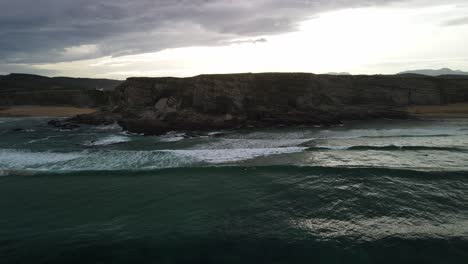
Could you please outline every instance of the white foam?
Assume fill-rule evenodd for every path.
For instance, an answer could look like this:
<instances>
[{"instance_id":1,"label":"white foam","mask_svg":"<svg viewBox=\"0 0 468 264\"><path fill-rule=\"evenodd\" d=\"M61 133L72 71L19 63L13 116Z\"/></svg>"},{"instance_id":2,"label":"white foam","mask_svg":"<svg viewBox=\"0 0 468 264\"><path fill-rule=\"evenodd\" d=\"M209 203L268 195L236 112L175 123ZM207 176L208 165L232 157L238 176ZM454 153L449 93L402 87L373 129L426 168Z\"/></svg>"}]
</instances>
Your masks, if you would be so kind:
<instances>
[{"instance_id":1,"label":"white foam","mask_svg":"<svg viewBox=\"0 0 468 264\"><path fill-rule=\"evenodd\" d=\"M144 134L142 133L135 133L127 131L121 131L119 134L126 136L144 136Z\"/></svg>"},{"instance_id":2,"label":"white foam","mask_svg":"<svg viewBox=\"0 0 468 264\"><path fill-rule=\"evenodd\" d=\"M230 132L215 131L207 133L208 136L216 136L228 134Z\"/></svg>"},{"instance_id":3,"label":"white foam","mask_svg":"<svg viewBox=\"0 0 468 264\"><path fill-rule=\"evenodd\" d=\"M451 136L464 135L467 133L460 129L436 127L429 127L427 128L412 128L390 129L361 129L343 130L345 131L337 130L322 130L317 134L317 138L322 139L338 139L342 138L344 139L348 138L350 139L354 138L369 137L395 137L416 136L420 137L429 136L433 136L444 135Z\"/></svg>"},{"instance_id":4,"label":"white foam","mask_svg":"<svg viewBox=\"0 0 468 264\"><path fill-rule=\"evenodd\" d=\"M96 126L95 128L98 130L116 130L120 131L123 129L116 123L109 125L104 125Z\"/></svg>"},{"instance_id":5,"label":"white foam","mask_svg":"<svg viewBox=\"0 0 468 264\"><path fill-rule=\"evenodd\" d=\"M290 220L290 224L296 228L302 229L326 238L348 237L359 238L363 238L367 241L372 240L377 240L390 237L403 237L407 238L411 237L418 238L425 236L450 237L458 237L460 234L456 231L463 230L468 224L468 220L464 219L438 219L443 221L439 222L435 221L433 222L422 219L413 218L391 217L382 217L355 219L351 221L346 221L331 219L314 218L308 219L298 219Z\"/></svg>"},{"instance_id":6,"label":"white foam","mask_svg":"<svg viewBox=\"0 0 468 264\"><path fill-rule=\"evenodd\" d=\"M162 151L101 151L91 152L87 151L66 153L50 152L34 152L18 150L4 149L0 151L0 167L1 175L8 175L9 171L34 170L72 171L89 170L137 170L178 167L189 165L197 162L196 160L186 157L182 158L173 153Z\"/></svg>"},{"instance_id":7,"label":"white foam","mask_svg":"<svg viewBox=\"0 0 468 264\"><path fill-rule=\"evenodd\" d=\"M259 157L272 155L294 153L303 151L306 148L292 147L287 148L234 149L198 150L165 150L143 151L106 151L102 150L98 151L87 151L66 153L48 152L34 152L15 150L0 150L0 169L9 171L14 170L42 170L65 171L96 170L138 170L168 168L190 166L236 162L247 160Z\"/></svg>"},{"instance_id":8,"label":"white foam","mask_svg":"<svg viewBox=\"0 0 468 264\"><path fill-rule=\"evenodd\" d=\"M191 160L187 159L182 159L170 153L166 153L158 151L97 151L76 159L52 164L44 166L41 169L73 171L74 170L139 170L177 167L192 164Z\"/></svg>"},{"instance_id":9,"label":"white foam","mask_svg":"<svg viewBox=\"0 0 468 264\"><path fill-rule=\"evenodd\" d=\"M164 142L176 142L184 139L184 137L164 137L159 139L161 140L159 141Z\"/></svg>"},{"instance_id":10,"label":"white foam","mask_svg":"<svg viewBox=\"0 0 468 264\"><path fill-rule=\"evenodd\" d=\"M164 152L170 152L182 157L209 163L215 164L242 161L264 156L283 154L295 153L304 151L307 148L301 147L289 147L285 148L270 148L228 149L220 149L198 150L161 150Z\"/></svg>"},{"instance_id":11,"label":"white foam","mask_svg":"<svg viewBox=\"0 0 468 264\"><path fill-rule=\"evenodd\" d=\"M89 142L87 142L83 145L92 146L103 146L115 144L128 142L131 141L131 138L124 136L116 135L112 135L95 141Z\"/></svg>"},{"instance_id":12,"label":"white foam","mask_svg":"<svg viewBox=\"0 0 468 264\"><path fill-rule=\"evenodd\" d=\"M5 123L19 121L22 119L20 118L16 118L9 117L5 118L0 118L0 123Z\"/></svg>"},{"instance_id":13,"label":"white foam","mask_svg":"<svg viewBox=\"0 0 468 264\"><path fill-rule=\"evenodd\" d=\"M159 137L159 141L164 142L176 142L184 139L186 134L184 133L170 132L166 133L166 134Z\"/></svg>"},{"instance_id":14,"label":"white foam","mask_svg":"<svg viewBox=\"0 0 468 264\"><path fill-rule=\"evenodd\" d=\"M309 141L314 140L311 138L301 139L222 139L218 141L211 142L207 144L201 144L196 146L196 148L201 149L260 149L292 147L298 146Z\"/></svg>"},{"instance_id":15,"label":"white foam","mask_svg":"<svg viewBox=\"0 0 468 264\"><path fill-rule=\"evenodd\" d=\"M66 153L44 152L34 152L17 150L3 149L0 152L0 168L7 169L23 169L40 166L41 165L54 163L66 161L75 159L84 155L81 153Z\"/></svg>"},{"instance_id":16,"label":"white foam","mask_svg":"<svg viewBox=\"0 0 468 264\"><path fill-rule=\"evenodd\" d=\"M31 140L26 143L30 144L35 143L48 140L48 139L53 138L58 136L49 136L47 137L41 138L39 139Z\"/></svg>"},{"instance_id":17,"label":"white foam","mask_svg":"<svg viewBox=\"0 0 468 264\"><path fill-rule=\"evenodd\" d=\"M346 150L350 147L346 146L336 146L322 145L318 145L314 147L316 148L320 148L332 150Z\"/></svg>"}]
</instances>

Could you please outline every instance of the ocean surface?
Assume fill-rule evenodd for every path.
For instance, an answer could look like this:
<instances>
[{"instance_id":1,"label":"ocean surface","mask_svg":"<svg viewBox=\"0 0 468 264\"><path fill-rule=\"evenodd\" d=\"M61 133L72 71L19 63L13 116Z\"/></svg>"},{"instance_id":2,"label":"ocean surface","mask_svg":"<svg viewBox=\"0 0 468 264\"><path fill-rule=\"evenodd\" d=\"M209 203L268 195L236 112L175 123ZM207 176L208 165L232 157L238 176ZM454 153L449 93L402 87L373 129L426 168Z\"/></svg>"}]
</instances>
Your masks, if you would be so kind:
<instances>
[{"instance_id":1,"label":"ocean surface","mask_svg":"<svg viewBox=\"0 0 468 264\"><path fill-rule=\"evenodd\" d=\"M468 263L468 119L352 122L336 127L253 129L204 133L169 133L163 136L148 137L122 132L118 126L84 127L71 131L46 126L48 119L20 118L2 118L0 122L0 263L298 263Z\"/></svg>"}]
</instances>

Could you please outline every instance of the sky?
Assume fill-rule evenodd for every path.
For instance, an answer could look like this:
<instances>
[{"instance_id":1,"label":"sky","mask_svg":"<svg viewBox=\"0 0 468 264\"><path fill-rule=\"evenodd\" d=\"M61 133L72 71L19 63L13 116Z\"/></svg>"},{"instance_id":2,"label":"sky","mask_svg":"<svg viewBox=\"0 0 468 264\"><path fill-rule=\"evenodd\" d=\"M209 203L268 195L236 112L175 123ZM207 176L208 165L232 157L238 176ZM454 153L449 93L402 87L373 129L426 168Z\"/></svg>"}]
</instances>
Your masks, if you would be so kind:
<instances>
[{"instance_id":1,"label":"sky","mask_svg":"<svg viewBox=\"0 0 468 264\"><path fill-rule=\"evenodd\" d=\"M4 0L0 1L0 74L16 72L56 76L89 77L123 79L133 76L169 76L184 77L212 73L267 72L311 72L315 73L346 72L353 74L391 74L414 69L436 69L445 67L468 71L468 0L237 0Z\"/></svg>"}]
</instances>

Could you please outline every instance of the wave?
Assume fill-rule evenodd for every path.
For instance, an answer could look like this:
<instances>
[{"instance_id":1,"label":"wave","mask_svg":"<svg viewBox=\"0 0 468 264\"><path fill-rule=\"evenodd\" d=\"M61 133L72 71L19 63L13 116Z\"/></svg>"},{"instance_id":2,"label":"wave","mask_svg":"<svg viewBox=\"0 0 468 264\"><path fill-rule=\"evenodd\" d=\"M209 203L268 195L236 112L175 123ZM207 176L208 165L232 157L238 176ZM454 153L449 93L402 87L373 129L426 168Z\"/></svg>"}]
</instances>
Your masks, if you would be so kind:
<instances>
[{"instance_id":1,"label":"wave","mask_svg":"<svg viewBox=\"0 0 468 264\"><path fill-rule=\"evenodd\" d=\"M364 146L349 146L351 147L343 146L324 146L310 147L307 149L308 151L333 150L338 150L363 151L367 150L390 151L422 151L426 150L433 151L456 151L463 152L468 151L467 149L460 148L454 147L447 147L425 146L400 146L396 145L374 146L368 146L362 145Z\"/></svg>"},{"instance_id":2,"label":"wave","mask_svg":"<svg viewBox=\"0 0 468 264\"><path fill-rule=\"evenodd\" d=\"M435 225L433 221L421 219L413 218L395 217L382 216L378 217L359 219L353 219L353 221L346 221L334 219L318 218L300 219L294 219L289 222L296 227L329 239L349 237L359 238L363 240L379 240L391 237L395 238L424 237L430 235L435 237L454 238L460 238L464 236L452 231L454 230L463 230L468 224L468 220L464 219L451 219Z\"/></svg>"},{"instance_id":3,"label":"wave","mask_svg":"<svg viewBox=\"0 0 468 264\"><path fill-rule=\"evenodd\" d=\"M223 164L243 161L259 157L272 155L294 153L303 151L306 148L294 147L289 148L246 149L223 149L201 150L163 150L141 151L98 150L94 151L85 150L80 152L58 153L60 152L36 152L21 150L12 150L6 149L0 150L0 169L15 170L36 170L59 171L100 170L142 170L191 166L200 166L212 164Z\"/></svg>"},{"instance_id":4,"label":"wave","mask_svg":"<svg viewBox=\"0 0 468 264\"><path fill-rule=\"evenodd\" d=\"M334 138L394 138L417 137L443 137L460 136L464 136L468 135L463 129L463 127L456 127L452 126L446 127L438 125L438 126L425 127L419 128L387 128L377 129L373 128L361 129L337 130L322 130L317 134L319 138L327 139Z\"/></svg>"},{"instance_id":5,"label":"wave","mask_svg":"<svg viewBox=\"0 0 468 264\"><path fill-rule=\"evenodd\" d=\"M101 125L94 127L96 130L106 131L110 130L111 131L118 130L116 131L120 131L123 129L116 123L108 125Z\"/></svg>"},{"instance_id":6,"label":"wave","mask_svg":"<svg viewBox=\"0 0 468 264\"><path fill-rule=\"evenodd\" d=\"M61 136L47 136L47 137L36 139L28 141L27 144L31 144L39 142L46 141L52 138L56 138Z\"/></svg>"},{"instance_id":7,"label":"wave","mask_svg":"<svg viewBox=\"0 0 468 264\"><path fill-rule=\"evenodd\" d=\"M411 134L393 135L373 136L361 136L357 138L403 138L422 137L444 137L463 136L467 136L468 134L464 133L454 133L450 134Z\"/></svg>"},{"instance_id":8,"label":"wave","mask_svg":"<svg viewBox=\"0 0 468 264\"><path fill-rule=\"evenodd\" d=\"M185 150L160 150L163 152L167 152L175 154L181 156L185 158L189 158L203 162L215 164L242 161L264 156L295 153L304 151L307 148L303 147L286 147L282 148L251 148L229 149L207 149Z\"/></svg>"},{"instance_id":9,"label":"wave","mask_svg":"<svg viewBox=\"0 0 468 264\"><path fill-rule=\"evenodd\" d=\"M211 149L268 149L291 148L307 148L307 143L316 139L314 138L299 138L301 139L279 138L261 139L255 138L224 138L219 140L215 140L208 143L200 144L195 147L208 150Z\"/></svg>"},{"instance_id":10,"label":"wave","mask_svg":"<svg viewBox=\"0 0 468 264\"><path fill-rule=\"evenodd\" d=\"M131 177L138 176L177 175L201 175L212 174L216 175L225 174L236 176L247 174L250 175L279 175L291 177L304 176L332 176L355 177L380 177L384 176L388 177L407 178L422 178L428 180L433 180L455 178L464 178L468 177L468 171L461 170L447 171L409 169L365 167L337 167L315 166L279 165L257 166L210 165L212 166L184 166L176 167L137 169L95 170L97 169L79 170L32 170L28 169L24 170L4 169L0 169L0 176L127 176Z\"/></svg>"},{"instance_id":11,"label":"wave","mask_svg":"<svg viewBox=\"0 0 468 264\"><path fill-rule=\"evenodd\" d=\"M301 168L315 168L335 168L340 172L346 169L360 169L367 167L378 170L375 173L380 173L382 169L393 170L404 168L406 169L426 171L430 170L445 171L465 170L464 166L434 166L429 166L425 163L409 164L404 165L385 162L335 162L336 157L325 151L331 150L342 149L349 151L349 155L355 155L350 151L364 151L373 150L386 151L417 150L460 151L466 150L455 148L419 146L399 146L390 145L386 146L352 146L347 148L339 147L301 147L229 149L209 149L157 150L142 151L138 150L120 150L90 149L73 152L54 152L50 151L36 152L26 150L0 149L0 170L4 170L3 175L13 174L9 171L55 171L59 172L82 171L145 171L158 169L173 168L208 167L232 165L238 167L246 166L250 167L275 168L287 164L292 164ZM305 151L321 151L324 157L313 155L313 161L299 161L291 163L289 156L283 156L279 155L301 153ZM261 163L257 162L256 158L264 158Z\"/></svg>"},{"instance_id":12,"label":"wave","mask_svg":"<svg viewBox=\"0 0 468 264\"><path fill-rule=\"evenodd\" d=\"M183 140L185 138L182 136L177 136L173 137L161 137L160 140L162 142L175 142Z\"/></svg>"},{"instance_id":13,"label":"wave","mask_svg":"<svg viewBox=\"0 0 468 264\"><path fill-rule=\"evenodd\" d=\"M0 149L0 168L9 169L19 169L32 168L37 167L43 165L68 161L82 157L86 153L73 153L45 152L35 152L18 150L10 149Z\"/></svg>"},{"instance_id":14,"label":"wave","mask_svg":"<svg viewBox=\"0 0 468 264\"><path fill-rule=\"evenodd\" d=\"M183 140L186 136L186 134L184 133L171 133L171 132L159 137L159 141L164 142L175 142Z\"/></svg>"},{"instance_id":15,"label":"wave","mask_svg":"<svg viewBox=\"0 0 468 264\"><path fill-rule=\"evenodd\" d=\"M422 138L443 137L451 137L464 136L468 136L468 134L464 133L455 133L451 134L412 134L390 135L355 135L343 136L321 136L309 138L309 140L320 140L341 139L365 139L367 138L372 139L376 139L383 138L381 139L390 138Z\"/></svg>"}]
</instances>

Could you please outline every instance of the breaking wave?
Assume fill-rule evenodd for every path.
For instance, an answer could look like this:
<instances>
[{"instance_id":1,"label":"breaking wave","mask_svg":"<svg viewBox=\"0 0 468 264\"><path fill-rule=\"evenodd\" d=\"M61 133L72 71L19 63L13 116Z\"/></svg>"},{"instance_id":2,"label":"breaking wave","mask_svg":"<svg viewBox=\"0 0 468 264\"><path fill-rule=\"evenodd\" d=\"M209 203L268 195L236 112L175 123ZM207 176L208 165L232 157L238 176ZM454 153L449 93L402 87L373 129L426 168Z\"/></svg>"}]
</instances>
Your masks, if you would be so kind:
<instances>
[{"instance_id":1,"label":"breaking wave","mask_svg":"<svg viewBox=\"0 0 468 264\"><path fill-rule=\"evenodd\" d=\"M83 144L83 145L88 146L105 146L110 145L123 143L131 141L131 138L130 138L126 136L113 135L94 141L89 141Z\"/></svg>"},{"instance_id":2,"label":"breaking wave","mask_svg":"<svg viewBox=\"0 0 468 264\"><path fill-rule=\"evenodd\" d=\"M388 145L383 146L328 146L323 146L311 147L307 149L308 151L321 150L348 150L363 151L367 150L394 151L422 151L426 150L437 151L468 151L467 149L460 148L454 147L447 147L425 146L410 146Z\"/></svg>"},{"instance_id":3,"label":"breaking wave","mask_svg":"<svg viewBox=\"0 0 468 264\"><path fill-rule=\"evenodd\" d=\"M82 170L143 170L180 167L189 166L200 166L212 164L219 164L243 161L259 157L300 152L306 148L294 147L290 148L247 149L227 149L205 150L164 150L142 151L119 151L115 150L111 151L102 150L65 153L51 152L36 152L17 150L0 150L0 169L7 170L77 171Z\"/></svg>"}]
</instances>

